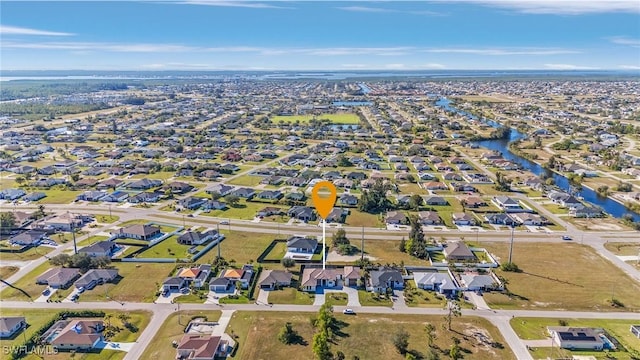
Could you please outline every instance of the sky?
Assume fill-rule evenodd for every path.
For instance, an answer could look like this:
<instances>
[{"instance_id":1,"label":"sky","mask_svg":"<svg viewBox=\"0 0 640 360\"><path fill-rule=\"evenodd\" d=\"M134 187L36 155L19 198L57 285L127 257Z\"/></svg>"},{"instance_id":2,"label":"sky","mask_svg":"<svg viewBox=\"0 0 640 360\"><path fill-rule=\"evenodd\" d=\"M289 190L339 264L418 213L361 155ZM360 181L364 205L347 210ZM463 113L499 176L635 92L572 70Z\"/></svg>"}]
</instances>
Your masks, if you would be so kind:
<instances>
[{"instance_id":1,"label":"sky","mask_svg":"<svg viewBox=\"0 0 640 360\"><path fill-rule=\"evenodd\" d=\"M4 1L0 2L0 69L9 70L441 70L475 69L614 70L640 71L640 0L478 0L424 1L216 1L212 0L98 1Z\"/></svg>"}]
</instances>

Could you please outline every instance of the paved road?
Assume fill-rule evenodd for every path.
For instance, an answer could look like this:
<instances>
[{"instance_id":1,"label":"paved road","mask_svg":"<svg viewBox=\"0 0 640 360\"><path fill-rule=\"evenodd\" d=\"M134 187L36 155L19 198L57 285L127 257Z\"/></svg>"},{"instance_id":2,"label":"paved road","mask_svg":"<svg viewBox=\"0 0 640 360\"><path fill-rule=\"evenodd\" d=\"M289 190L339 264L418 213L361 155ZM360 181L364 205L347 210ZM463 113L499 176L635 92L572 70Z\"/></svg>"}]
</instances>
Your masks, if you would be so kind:
<instances>
[{"instance_id":1,"label":"paved road","mask_svg":"<svg viewBox=\"0 0 640 360\"><path fill-rule=\"evenodd\" d=\"M506 341L519 360L531 358L524 344L515 334L508 323L512 317L530 317L569 318L640 320L640 313L543 311L519 310L465 310L461 311L463 316L477 316L485 318L498 327ZM176 305L170 304L126 303L122 304L115 302L82 302L80 303L47 303L47 308L54 309L95 309L132 311L137 310L151 311L153 315L149 324L141 334L135 344L124 359L139 359L143 352L168 316L175 311ZM230 314L234 311L252 311L317 312L320 307L311 305L276 305L270 306L251 304L225 305L221 307L204 304L181 304L179 309L195 311L217 309L223 310L225 314ZM447 310L436 308L400 308L392 309L388 307L353 307L357 313L378 314L445 315ZM33 303L12 301L1 301L2 308L9 308L26 309L35 307ZM334 311L341 312L345 306L336 306Z\"/></svg>"}]
</instances>

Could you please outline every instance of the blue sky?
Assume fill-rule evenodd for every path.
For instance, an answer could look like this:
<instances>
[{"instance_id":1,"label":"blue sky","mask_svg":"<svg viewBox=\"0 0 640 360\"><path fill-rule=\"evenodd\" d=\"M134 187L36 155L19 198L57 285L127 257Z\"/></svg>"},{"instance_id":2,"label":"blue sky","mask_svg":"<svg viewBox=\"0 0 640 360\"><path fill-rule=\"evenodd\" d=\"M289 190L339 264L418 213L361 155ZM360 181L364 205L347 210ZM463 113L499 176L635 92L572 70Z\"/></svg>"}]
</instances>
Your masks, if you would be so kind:
<instances>
[{"instance_id":1,"label":"blue sky","mask_svg":"<svg viewBox=\"0 0 640 360\"><path fill-rule=\"evenodd\" d=\"M350 70L377 69L406 70L469 69L586 69L640 70L640 0L537 0L371 1L204 1L75 1L2 1L0 7L0 67L5 70L24 69L33 70L68 69L123 70Z\"/></svg>"}]
</instances>

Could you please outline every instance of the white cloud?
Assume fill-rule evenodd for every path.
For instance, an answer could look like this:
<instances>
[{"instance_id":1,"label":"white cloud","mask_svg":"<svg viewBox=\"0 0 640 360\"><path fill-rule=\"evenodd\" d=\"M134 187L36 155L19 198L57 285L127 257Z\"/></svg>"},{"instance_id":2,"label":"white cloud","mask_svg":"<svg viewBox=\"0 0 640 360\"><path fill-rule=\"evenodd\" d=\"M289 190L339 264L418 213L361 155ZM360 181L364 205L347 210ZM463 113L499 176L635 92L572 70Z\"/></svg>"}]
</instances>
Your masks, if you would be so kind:
<instances>
[{"instance_id":1,"label":"white cloud","mask_svg":"<svg viewBox=\"0 0 640 360\"><path fill-rule=\"evenodd\" d=\"M640 70L640 65L619 65L619 68L629 70Z\"/></svg>"},{"instance_id":2,"label":"white cloud","mask_svg":"<svg viewBox=\"0 0 640 360\"><path fill-rule=\"evenodd\" d=\"M445 69L446 67L445 65L437 63L429 63L428 64L424 64L420 67L422 68L427 69Z\"/></svg>"},{"instance_id":3,"label":"white cloud","mask_svg":"<svg viewBox=\"0 0 640 360\"><path fill-rule=\"evenodd\" d=\"M505 56L510 55L549 55L572 54L577 54L581 52L576 50L549 48L484 48L433 48L424 50L425 52L434 53L472 54L477 55Z\"/></svg>"},{"instance_id":4,"label":"white cloud","mask_svg":"<svg viewBox=\"0 0 640 360\"><path fill-rule=\"evenodd\" d=\"M180 4L193 5L217 6L220 7L238 7L242 8L265 9L291 9L290 7L286 7L274 5L271 3L261 3L252 1L238 0L228 1L206 0L188 0L179 2Z\"/></svg>"},{"instance_id":5,"label":"white cloud","mask_svg":"<svg viewBox=\"0 0 640 360\"><path fill-rule=\"evenodd\" d=\"M4 25L0 25L0 34L5 35L24 35L47 36L71 36L76 34L62 32L58 32L42 30L29 28L10 26Z\"/></svg>"},{"instance_id":6,"label":"white cloud","mask_svg":"<svg viewBox=\"0 0 640 360\"><path fill-rule=\"evenodd\" d=\"M341 64L341 67L351 69L365 69L370 66L369 65L363 64Z\"/></svg>"},{"instance_id":7,"label":"white cloud","mask_svg":"<svg viewBox=\"0 0 640 360\"><path fill-rule=\"evenodd\" d=\"M443 16L447 14L439 12L424 10L399 10L395 9L374 7L364 6L345 6L343 7L337 7L337 9L353 12L374 13L396 13L417 15L438 16Z\"/></svg>"},{"instance_id":8,"label":"white cloud","mask_svg":"<svg viewBox=\"0 0 640 360\"><path fill-rule=\"evenodd\" d=\"M488 6L514 10L521 13L536 14L575 15L598 13L610 13L615 12L636 13L640 13L640 1L636 0L454 0L460 2L471 3Z\"/></svg>"},{"instance_id":9,"label":"white cloud","mask_svg":"<svg viewBox=\"0 0 640 360\"><path fill-rule=\"evenodd\" d=\"M628 45L634 47L640 47L640 39L636 39L623 36L615 36L617 37L613 37L609 38L610 41L615 44L624 45Z\"/></svg>"},{"instance_id":10,"label":"white cloud","mask_svg":"<svg viewBox=\"0 0 640 360\"><path fill-rule=\"evenodd\" d=\"M544 64L544 67L548 69L555 70L594 70L599 69L596 67L583 66L571 64Z\"/></svg>"},{"instance_id":11,"label":"white cloud","mask_svg":"<svg viewBox=\"0 0 640 360\"><path fill-rule=\"evenodd\" d=\"M338 7L337 9L343 10L345 11L360 12L381 13L396 12L396 10L390 9L362 6L348 6L346 7Z\"/></svg>"},{"instance_id":12,"label":"white cloud","mask_svg":"<svg viewBox=\"0 0 640 360\"><path fill-rule=\"evenodd\" d=\"M406 67L406 65L405 64L397 63L393 63L391 64L386 64L384 67L387 69L405 69Z\"/></svg>"},{"instance_id":13,"label":"white cloud","mask_svg":"<svg viewBox=\"0 0 640 360\"><path fill-rule=\"evenodd\" d=\"M110 43L73 42L52 42L32 43L10 42L2 42L0 45L1 48L14 48L33 49L56 50L89 51L131 52L155 53L170 52L183 52L196 50L197 48L188 46L168 44L132 44Z\"/></svg>"}]
</instances>

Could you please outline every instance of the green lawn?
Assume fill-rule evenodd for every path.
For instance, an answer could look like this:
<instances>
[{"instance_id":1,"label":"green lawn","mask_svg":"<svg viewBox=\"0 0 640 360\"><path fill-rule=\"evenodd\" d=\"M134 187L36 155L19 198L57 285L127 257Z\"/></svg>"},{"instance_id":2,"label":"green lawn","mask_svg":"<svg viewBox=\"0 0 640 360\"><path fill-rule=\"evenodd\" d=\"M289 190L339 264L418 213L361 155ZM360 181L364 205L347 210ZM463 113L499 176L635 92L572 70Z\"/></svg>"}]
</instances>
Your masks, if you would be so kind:
<instances>
[{"instance_id":1,"label":"green lawn","mask_svg":"<svg viewBox=\"0 0 640 360\"><path fill-rule=\"evenodd\" d=\"M278 260L278 261L282 259L286 253L287 249L286 243L284 242L277 242L272 249L267 255L264 259L265 260Z\"/></svg>"},{"instance_id":2,"label":"green lawn","mask_svg":"<svg viewBox=\"0 0 640 360\"><path fill-rule=\"evenodd\" d=\"M259 255L266 249L270 242L274 239L276 235L270 234L263 234L234 231L230 232L221 227L221 232L226 238L220 243L221 255L228 260L234 260L239 264L244 264L252 261L256 261ZM211 261L217 254L217 250L215 247L209 254L200 259L206 262Z\"/></svg>"},{"instance_id":3,"label":"green lawn","mask_svg":"<svg viewBox=\"0 0 640 360\"><path fill-rule=\"evenodd\" d=\"M403 262L407 265L415 265L430 266L428 261L416 258L404 252L399 252L399 245L400 241L386 240L366 240L364 246L365 256L369 256L372 262L384 264L388 263L393 264L399 264ZM356 245L360 245L358 240L355 238L351 241Z\"/></svg>"},{"instance_id":4,"label":"green lawn","mask_svg":"<svg viewBox=\"0 0 640 360\"><path fill-rule=\"evenodd\" d=\"M391 340L392 335L402 328L409 333L409 350L422 358L426 350L426 335L423 327L428 323L432 323L436 330L435 345L447 352L453 341L452 335L461 340L460 346L468 352L464 358L481 360L498 359L514 359L498 330L484 319L469 317L454 320L453 329L459 333L443 330L444 320L439 316L359 314L354 316L335 314L341 328L330 347L331 352L342 351L348 360L357 356L361 359L383 359L387 360L404 359L396 350ZM309 320L315 313L235 312L226 332L238 336L239 349L235 355L235 359L289 359L293 356L297 359L313 359L312 345L314 330ZM290 322L305 344L284 345L277 340L277 334L286 322ZM489 342L504 344L502 349L492 347L486 343L481 343L473 333L480 333L487 336ZM438 351L441 359L446 356Z\"/></svg>"},{"instance_id":5,"label":"green lawn","mask_svg":"<svg viewBox=\"0 0 640 360\"><path fill-rule=\"evenodd\" d=\"M314 301L314 295L306 292L300 291L294 288L284 288L280 290L269 291L269 295L268 299L270 303L277 304L284 304L307 305L312 305Z\"/></svg>"},{"instance_id":6,"label":"green lawn","mask_svg":"<svg viewBox=\"0 0 640 360\"><path fill-rule=\"evenodd\" d=\"M44 285L37 285L34 280L48 269L53 267L48 261L35 268L35 269L11 285L14 287L7 287L0 293L0 297L4 300L10 300L25 301L34 300L38 298L43 290L48 286Z\"/></svg>"},{"instance_id":7,"label":"green lawn","mask_svg":"<svg viewBox=\"0 0 640 360\"><path fill-rule=\"evenodd\" d=\"M215 310L208 311L181 311L172 313L165 321L156 333L150 344L147 347L141 357L143 359L170 360L174 360L176 355L176 351L172 344L173 340L179 342L184 334L184 329L192 317L205 317L209 321L218 321L222 312Z\"/></svg>"},{"instance_id":8,"label":"green lawn","mask_svg":"<svg viewBox=\"0 0 640 360\"><path fill-rule=\"evenodd\" d=\"M325 298L325 303L330 305L333 306L346 306L348 302L348 295L345 293L341 293L329 292L331 293L326 293Z\"/></svg>"},{"instance_id":9,"label":"green lawn","mask_svg":"<svg viewBox=\"0 0 640 360\"><path fill-rule=\"evenodd\" d=\"M8 278L18 271L19 271L19 268L15 266L0 266L0 279L6 279Z\"/></svg>"},{"instance_id":10,"label":"green lawn","mask_svg":"<svg viewBox=\"0 0 640 360\"><path fill-rule=\"evenodd\" d=\"M379 217L378 215L362 212L354 208L349 208L350 213L346 219L346 225L351 226L379 227L381 227L384 225L379 221Z\"/></svg>"},{"instance_id":11,"label":"green lawn","mask_svg":"<svg viewBox=\"0 0 640 360\"><path fill-rule=\"evenodd\" d=\"M94 235L96 236L91 236L77 243L77 246L87 246L100 241L106 240L110 237L104 236Z\"/></svg>"},{"instance_id":12,"label":"green lawn","mask_svg":"<svg viewBox=\"0 0 640 360\"><path fill-rule=\"evenodd\" d=\"M496 308L519 309L542 309L594 311L631 311L640 309L640 286L619 269L595 252L592 248L578 244L516 243L513 249L513 261L523 272L519 273L505 272L499 269L495 272L508 280L507 288L514 294L511 298L504 294L496 293L488 293L483 296L489 305ZM482 243L483 247L498 257L498 261L506 261L509 247L507 243ZM623 303L625 308L621 309L609 305L613 293L614 298ZM598 281L592 280L595 273L598 277Z\"/></svg>"},{"instance_id":13,"label":"green lawn","mask_svg":"<svg viewBox=\"0 0 640 360\"><path fill-rule=\"evenodd\" d=\"M54 317L58 313L57 311L33 309L24 310L12 309L3 309L2 316L25 316L27 322L29 326L23 334L19 334L15 339L0 340L0 346L19 346L27 339ZM134 342L146 327L149 323L151 314L143 311L134 311L125 313L131 317L127 321L139 329L137 332L132 332L125 328L118 316L125 312L117 311L106 312L106 315L112 315L108 320L105 318L105 323L107 321L121 329L109 340L117 342ZM95 353L77 353L74 358L69 352L60 352L57 354L45 355L44 359L49 360L60 360L72 358L76 359L93 360L98 360L107 359L112 360L125 358L126 352L107 350L103 350ZM28 360L42 359L42 358L33 354L23 358Z\"/></svg>"},{"instance_id":14,"label":"green lawn","mask_svg":"<svg viewBox=\"0 0 640 360\"><path fill-rule=\"evenodd\" d=\"M47 190L42 191L48 196L38 201L38 203L45 204L67 204L72 202L76 199L78 195L84 191L65 190L57 189L51 189Z\"/></svg>"},{"instance_id":15,"label":"green lawn","mask_svg":"<svg viewBox=\"0 0 640 360\"><path fill-rule=\"evenodd\" d=\"M85 291L80 297L79 301L105 301L107 296L116 301L129 302L150 302L156 299L155 295L161 284L170 274L176 265L172 263L146 263L142 264L126 263L120 263L116 265L122 278L117 284L108 283L103 285L96 286L94 289Z\"/></svg>"},{"instance_id":16,"label":"green lawn","mask_svg":"<svg viewBox=\"0 0 640 360\"><path fill-rule=\"evenodd\" d=\"M96 221L100 223L109 223L107 224L113 223L119 220L119 216L111 215L96 215Z\"/></svg>"},{"instance_id":17,"label":"green lawn","mask_svg":"<svg viewBox=\"0 0 640 360\"><path fill-rule=\"evenodd\" d=\"M408 306L413 307L429 307L444 308L446 305L446 297L438 295L434 292L416 288L413 286L412 281L407 281L406 284L410 284L404 289L405 302Z\"/></svg>"},{"instance_id":18,"label":"green lawn","mask_svg":"<svg viewBox=\"0 0 640 360\"><path fill-rule=\"evenodd\" d=\"M238 297L237 298L233 297L223 297L218 300L222 304L248 304L251 302L246 296L242 295L238 295Z\"/></svg>"},{"instance_id":19,"label":"green lawn","mask_svg":"<svg viewBox=\"0 0 640 360\"><path fill-rule=\"evenodd\" d=\"M360 120L356 114L350 113L339 113L335 114L326 114L316 115L315 118L319 120L326 119L330 120L332 124L359 124ZM315 115L294 115L292 116L275 116L271 118L271 122L276 125L281 122L286 122L291 123L297 120L301 123L306 123L310 121Z\"/></svg>"},{"instance_id":20,"label":"green lawn","mask_svg":"<svg viewBox=\"0 0 640 360\"><path fill-rule=\"evenodd\" d=\"M188 249L192 246L190 245L179 244L177 241L179 235L173 235L166 239L142 252L137 255L138 258L165 258L186 259L191 257L191 254L188 253Z\"/></svg>"},{"instance_id":21,"label":"green lawn","mask_svg":"<svg viewBox=\"0 0 640 360\"><path fill-rule=\"evenodd\" d=\"M44 255L49 253L55 249L48 246L39 246L37 247L32 247L28 249L23 252L0 252L0 260L8 261L11 260L17 260L24 261L33 260L39 258ZM9 248L10 246L7 241L0 241L0 248Z\"/></svg>"},{"instance_id":22,"label":"green lawn","mask_svg":"<svg viewBox=\"0 0 640 360\"><path fill-rule=\"evenodd\" d=\"M201 213L201 215L234 219L251 220L255 218L257 212L263 208L267 206L271 206L271 204L264 203L250 202L246 202L245 200L241 200L235 207L229 207L225 210L213 210L208 213Z\"/></svg>"},{"instance_id":23,"label":"green lawn","mask_svg":"<svg viewBox=\"0 0 640 360\"><path fill-rule=\"evenodd\" d=\"M632 320L594 319L574 319L564 318L568 326L603 328L626 348L626 350L633 350L640 351L640 346L637 339L629 330L631 325L637 325L638 321ZM518 317L510 321L512 327L516 333L521 339L530 340L545 339L549 338L546 328L548 326L559 326L560 319L544 318L534 318ZM574 355L590 355L595 356L599 359L605 359L605 354L602 352L587 352L579 351L571 352L563 350ZM616 351L611 353L616 355L616 359L632 359L627 351ZM536 349L536 353L549 354L551 347ZM559 352L556 346L555 352Z\"/></svg>"},{"instance_id":24,"label":"green lawn","mask_svg":"<svg viewBox=\"0 0 640 360\"><path fill-rule=\"evenodd\" d=\"M252 187L260 184L260 182L265 178L261 176L251 175L246 174L248 175L242 175L233 179L228 181L227 183L229 184L243 186L248 186Z\"/></svg>"},{"instance_id":25,"label":"green lawn","mask_svg":"<svg viewBox=\"0 0 640 360\"><path fill-rule=\"evenodd\" d=\"M383 306L392 307L392 301L384 296L363 290L358 290L358 294L359 300L362 306Z\"/></svg>"},{"instance_id":26,"label":"green lawn","mask_svg":"<svg viewBox=\"0 0 640 360\"><path fill-rule=\"evenodd\" d=\"M612 242L608 242L604 244L606 249L617 255L624 256L635 256L639 255L640 251L640 243L634 243Z\"/></svg>"}]
</instances>

